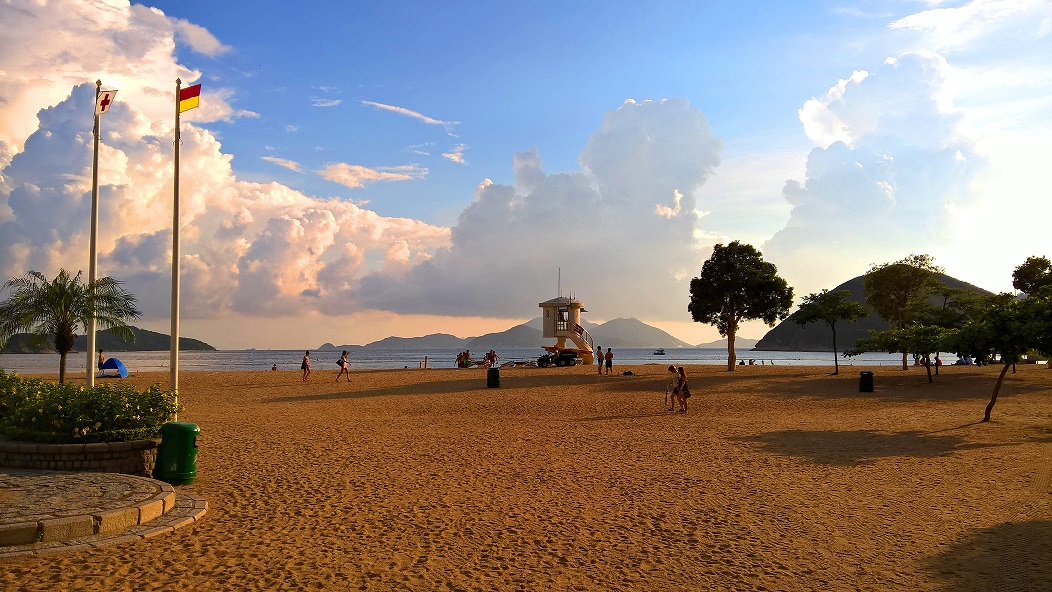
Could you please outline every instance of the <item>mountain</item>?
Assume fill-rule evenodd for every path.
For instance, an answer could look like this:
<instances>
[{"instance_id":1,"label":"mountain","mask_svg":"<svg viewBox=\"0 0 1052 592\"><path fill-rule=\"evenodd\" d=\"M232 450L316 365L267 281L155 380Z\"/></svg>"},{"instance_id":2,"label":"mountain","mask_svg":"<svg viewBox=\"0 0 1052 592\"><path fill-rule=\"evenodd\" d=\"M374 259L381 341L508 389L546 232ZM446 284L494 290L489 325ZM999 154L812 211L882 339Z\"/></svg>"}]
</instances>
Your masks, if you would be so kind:
<instances>
[{"instance_id":1,"label":"mountain","mask_svg":"<svg viewBox=\"0 0 1052 592\"><path fill-rule=\"evenodd\" d=\"M132 326L130 329L135 337L133 341L125 342L108 329L96 332L96 349L102 349L107 352L114 351L167 351L170 347L171 339L170 335L147 330ZM2 353L31 353L54 352L54 337L40 338L34 335L22 333L11 337ZM216 348L204 342L192 338L180 337L179 344L180 351L214 351ZM87 351L87 336L79 336L74 340L73 351L80 352Z\"/></svg>"},{"instance_id":2,"label":"mountain","mask_svg":"<svg viewBox=\"0 0 1052 592\"><path fill-rule=\"evenodd\" d=\"M596 345L615 348L658 348L691 347L691 345L676 338L664 331L633 318L618 318L596 326L592 329L588 329Z\"/></svg>"},{"instance_id":3,"label":"mountain","mask_svg":"<svg viewBox=\"0 0 1052 592\"><path fill-rule=\"evenodd\" d=\"M543 332L540 328L531 327L529 323L525 323L501 332L488 334L470 339L466 345L466 349L479 350L485 350L503 348L524 348L535 347L539 348L543 345L548 345L551 339L542 338Z\"/></svg>"},{"instance_id":4,"label":"mountain","mask_svg":"<svg viewBox=\"0 0 1052 592\"><path fill-rule=\"evenodd\" d=\"M405 350L458 349L482 350L506 348L531 348L554 344L553 338L542 338L542 320L538 317L507 330L471 338L462 339L449 334L436 334L420 337L390 337L361 346L357 345L334 346L329 342L316 349L320 351L347 350L352 351L356 348ZM677 339L666 332L635 319L615 319L599 325L582 319L582 325L592 336L595 344L615 348L656 348L693 347L687 343Z\"/></svg>"},{"instance_id":5,"label":"mountain","mask_svg":"<svg viewBox=\"0 0 1052 592\"><path fill-rule=\"evenodd\" d=\"M830 328L822 322L818 321L805 325L798 325L791 316L772 328L753 348L762 351L832 351L832 333ZM830 291L848 290L850 294L847 299L867 306L870 311L868 316L852 323L837 322L837 346L840 351L851 348L856 340L870 337L870 331L888 330L891 326L866 305L863 292L864 276L858 276L838 286ZM984 295L991 295L992 293L968 283L943 274L937 274L938 280L951 288L962 289ZM941 304L941 297L935 296L930 299L932 304Z\"/></svg>"},{"instance_id":6,"label":"mountain","mask_svg":"<svg viewBox=\"0 0 1052 592\"><path fill-rule=\"evenodd\" d=\"M759 340L736 337L735 342L735 349L751 349L757 344ZM727 339L725 338L706 343L700 344L694 347L703 348L716 348L727 349Z\"/></svg>"}]
</instances>

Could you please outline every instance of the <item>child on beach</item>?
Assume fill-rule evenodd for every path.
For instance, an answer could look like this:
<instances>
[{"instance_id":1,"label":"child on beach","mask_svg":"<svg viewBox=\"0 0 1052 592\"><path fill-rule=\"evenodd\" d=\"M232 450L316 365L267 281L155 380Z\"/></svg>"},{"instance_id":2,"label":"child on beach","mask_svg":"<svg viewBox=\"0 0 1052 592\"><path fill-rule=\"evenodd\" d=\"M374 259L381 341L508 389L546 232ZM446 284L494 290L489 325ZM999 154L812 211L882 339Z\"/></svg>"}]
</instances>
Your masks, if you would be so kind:
<instances>
[{"instance_id":1,"label":"child on beach","mask_svg":"<svg viewBox=\"0 0 1052 592\"><path fill-rule=\"evenodd\" d=\"M347 359L348 351L344 350L340 359L338 363L341 369L340 372L336 378L336 382L338 382L340 377L346 374L346 381L349 382L350 381L349 370L349 364Z\"/></svg>"},{"instance_id":2,"label":"child on beach","mask_svg":"<svg viewBox=\"0 0 1052 592\"><path fill-rule=\"evenodd\" d=\"M310 367L309 350L306 350L303 359L301 363L301 368L303 371L303 376L302 380L306 381L311 371Z\"/></svg>"}]
</instances>

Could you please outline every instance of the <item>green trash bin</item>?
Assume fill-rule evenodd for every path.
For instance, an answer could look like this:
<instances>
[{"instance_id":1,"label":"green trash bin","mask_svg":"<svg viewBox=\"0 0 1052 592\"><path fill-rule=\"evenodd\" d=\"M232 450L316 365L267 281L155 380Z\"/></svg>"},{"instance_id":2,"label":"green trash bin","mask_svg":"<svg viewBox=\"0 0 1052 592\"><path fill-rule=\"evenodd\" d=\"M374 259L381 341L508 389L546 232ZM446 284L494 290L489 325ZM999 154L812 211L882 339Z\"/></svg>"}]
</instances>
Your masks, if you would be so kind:
<instances>
[{"instance_id":1,"label":"green trash bin","mask_svg":"<svg viewBox=\"0 0 1052 592\"><path fill-rule=\"evenodd\" d=\"M161 427L161 442L158 446L154 469L152 474L153 478L163 481L172 485L184 485L192 483L196 477L196 458L198 450L196 439L200 432L199 428L195 423L181 422L168 422Z\"/></svg>"},{"instance_id":2,"label":"green trash bin","mask_svg":"<svg viewBox=\"0 0 1052 592\"><path fill-rule=\"evenodd\" d=\"M499 368L493 367L488 369L487 374L487 388L500 388L500 379Z\"/></svg>"},{"instance_id":3,"label":"green trash bin","mask_svg":"<svg viewBox=\"0 0 1052 592\"><path fill-rule=\"evenodd\" d=\"M861 371L860 375L859 392L874 392L874 375L872 371Z\"/></svg>"}]
</instances>

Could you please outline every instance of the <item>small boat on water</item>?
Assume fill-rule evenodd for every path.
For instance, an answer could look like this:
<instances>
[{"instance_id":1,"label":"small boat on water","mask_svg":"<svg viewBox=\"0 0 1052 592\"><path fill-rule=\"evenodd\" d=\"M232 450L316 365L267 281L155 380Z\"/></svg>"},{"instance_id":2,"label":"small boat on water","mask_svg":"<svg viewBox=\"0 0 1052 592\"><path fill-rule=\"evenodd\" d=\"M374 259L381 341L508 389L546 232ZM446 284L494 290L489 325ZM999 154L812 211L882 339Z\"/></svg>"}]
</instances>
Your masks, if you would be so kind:
<instances>
[{"instance_id":1,"label":"small boat on water","mask_svg":"<svg viewBox=\"0 0 1052 592\"><path fill-rule=\"evenodd\" d=\"M665 355L665 353L664 349L659 349L661 348L654 350L653 355Z\"/></svg>"}]
</instances>

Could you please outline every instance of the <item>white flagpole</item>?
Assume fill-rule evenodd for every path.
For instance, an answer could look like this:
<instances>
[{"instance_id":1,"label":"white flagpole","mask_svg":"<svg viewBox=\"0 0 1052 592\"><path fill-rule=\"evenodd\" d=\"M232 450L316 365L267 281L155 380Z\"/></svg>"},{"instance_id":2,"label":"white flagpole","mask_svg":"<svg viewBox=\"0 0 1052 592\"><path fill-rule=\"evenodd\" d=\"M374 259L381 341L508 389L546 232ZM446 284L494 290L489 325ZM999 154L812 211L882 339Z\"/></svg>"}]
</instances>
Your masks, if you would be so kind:
<instances>
[{"instance_id":1,"label":"white flagpole","mask_svg":"<svg viewBox=\"0 0 1052 592\"><path fill-rule=\"evenodd\" d=\"M101 80L96 80L96 86L94 111L92 182L90 223L88 282L89 288L93 287L96 281L97 253L98 199L98 160L100 129L100 116L98 112L98 102L101 91ZM95 382L96 321L94 311L92 311L86 330L87 341L86 386L92 388Z\"/></svg>"},{"instance_id":2,"label":"white flagpole","mask_svg":"<svg viewBox=\"0 0 1052 592\"><path fill-rule=\"evenodd\" d=\"M171 322L170 367L170 390L176 393L176 403L178 403L179 334L179 281L180 259L179 232L179 154L181 141L180 136L180 98L181 80L177 78L176 82L175 105L174 181L173 232L172 267Z\"/></svg>"}]
</instances>

